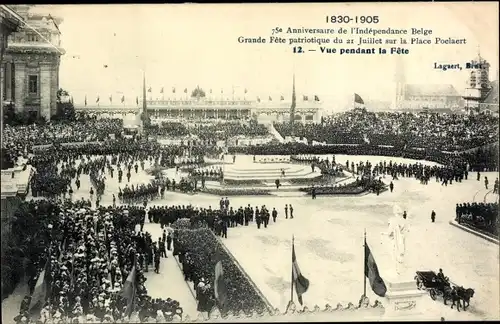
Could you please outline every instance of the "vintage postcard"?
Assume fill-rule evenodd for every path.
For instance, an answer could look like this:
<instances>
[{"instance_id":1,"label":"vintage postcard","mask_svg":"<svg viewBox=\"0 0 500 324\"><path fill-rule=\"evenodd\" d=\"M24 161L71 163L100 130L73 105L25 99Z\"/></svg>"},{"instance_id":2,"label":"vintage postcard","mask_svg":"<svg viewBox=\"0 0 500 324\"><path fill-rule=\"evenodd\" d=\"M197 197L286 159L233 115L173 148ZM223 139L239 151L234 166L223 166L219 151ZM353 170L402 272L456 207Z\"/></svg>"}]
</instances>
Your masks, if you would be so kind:
<instances>
[{"instance_id":1,"label":"vintage postcard","mask_svg":"<svg viewBox=\"0 0 500 324\"><path fill-rule=\"evenodd\" d=\"M316 322L351 321L479 321L500 319L498 181L499 103L499 4L494 2L228 4L0 5L1 53L0 57L2 256L2 323Z\"/></svg>"}]
</instances>

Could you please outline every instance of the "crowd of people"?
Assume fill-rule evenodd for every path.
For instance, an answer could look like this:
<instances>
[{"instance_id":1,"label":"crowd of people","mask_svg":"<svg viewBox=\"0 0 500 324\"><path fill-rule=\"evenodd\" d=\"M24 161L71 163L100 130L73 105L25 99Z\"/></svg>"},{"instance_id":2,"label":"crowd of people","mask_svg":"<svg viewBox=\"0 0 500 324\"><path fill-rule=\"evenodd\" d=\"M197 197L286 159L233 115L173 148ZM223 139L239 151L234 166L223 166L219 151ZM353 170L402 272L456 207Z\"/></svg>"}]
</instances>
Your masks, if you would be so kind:
<instances>
[{"instance_id":1,"label":"crowd of people","mask_svg":"<svg viewBox=\"0 0 500 324\"><path fill-rule=\"evenodd\" d=\"M460 224L466 224L478 229L488 232L498 238L500 230L498 203L487 203L469 202L456 205L456 221Z\"/></svg>"},{"instance_id":2,"label":"crowd of people","mask_svg":"<svg viewBox=\"0 0 500 324\"><path fill-rule=\"evenodd\" d=\"M271 216L274 223L278 216L278 212L275 207L271 211L265 206L257 207L253 207L249 204L246 206L241 206L236 209L229 205L229 201L226 196L225 200L222 198L218 209L214 209L210 206L207 208L202 208L194 207L190 205L186 206L182 205L172 206L160 206L152 205L148 212L149 221L155 223L160 224L162 228L175 223L183 219L189 219L189 228L194 229L194 228L207 227L219 236L227 238L227 229L239 226L246 226L255 221L256 226L260 229L262 224L266 229L271 220ZM293 206L285 205L285 218L288 219L289 213L291 218L293 218Z\"/></svg>"},{"instance_id":3,"label":"crowd of people","mask_svg":"<svg viewBox=\"0 0 500 324\"><path fill-rule=\"evenodd\" d=\"M154 136L181 136L194 135L195 140L178 145L163 145L138 136L131 138L122 136L123 124L121 119L82 118L72 123L50 123L46 125L6 126L3 134L2 167L13 165L23 155L36 170L30 184L33 197L70 198L64 202L34 201L23 203L18 212L13 230L24 233L12 245L12 252L18 246L27 246L23 256L31 293L35 290L37 279L45 274L50 287L47 300L36 315L31 314L34 301L27 295L16 322L25 323L36 320L62 322L114 322L129 316L130 299L123 292L132 273L136 287L135 312L140 320L170 321L182 315L182 309L177 301L150 298L147 294L144 273L153 265L156 272L160 272L160 259L173 243L174 254L178 255L186 279L194 284L201 311L210 310L214 303L213 288L213 266L203 240L209 240L211 250L216 245L205 231L198 238L194 232L166 235L156 240L143 231L145 217L164 228L187 219L190 229L205 229L216 237L228 238L228 228L255 224L259 229L275 222L278 217L276 208L244 206L232 207L227 197L220 200L218 208L195 208L191 206L151 206L146 213L148 201L164 197L166 190L196 191L199 179L205 187L205 179L223 177L222 167L201 167L209 156L219 157L228 150L216 146L216 141L225 140L238 135L259 136L269 134L266 127L253 121L247 123L235 122L192 126L179 123L164 123L150 130ZM472 116L446 115L431 113L373 113L352 111L324 119L321 125L294 125L294 135L330 144L357 144L353 146L317 146L294 143L229 148L230 153L244 153L252 155L290 155L294 163L310 164L313 173L317 167L324 174L339 176L351 171L357 178L352 185L338 185L332 188L310 187L306 189L313 196L333 190L338 193L349 193L360 188L378 193L386 188L381 178L415 177L423 186L433 178L445 186L468 179L469 172L477 172L478 180L482 171L498 171L498 153L493 149L456 153L492 142L498 135L498 118L483 114ZM491 233L498 236L498 204L464 203L457 206L457 221ZM428 159L443 164L432 166L416 163L347 161L344 165L335 164L335 154L400 156L416 159ZM88 176L91 184L90 200L96 200L96 208L91 208L91 201L72 197L75 188L80 190L81 175ZM120 191L113 195L113 206L101 207L99 201L108 189L107 181L117 176ZM176 167L178 171L189 165L190 177L177 182L161 176L162 169ZM155 180L142 184L130 184L131 177L149 167L159 171ZM284 136L292 135L288 124L275 124L276 129ZM232 309L243 309L262 302L254 301L241 305L233 301ZM21 259L8 259L7 266L12 274ZM285 219L293 217L293 206L287 205L284 210ZM233 277L243 281L243 275L231 267ZM333 158L318 158L319 154L330 154ZM498 178L492 192L498 194ZM142 202L143 206L123 206ZM116 207L117 196L123 205Z\"/></svg>"},{"instance_id":4,"label":"crowd of people","mask_svg":"<svg viewBox=\"0 0 500 324\"><path fill-rule=\"evenodd\" d=\"M437 149L450 152L463 151L497 141L499 118L489 114L466 115L456 114L442 114L430 112L373 112L352 110L347 112L339 113L323 119L321 125L313 124L305 125L294 123L293 132L295 136L304 137L309 141L325 142L329 144L360 144L369 143L373 145L389 145L397 147L408 147ZM283 137L292 135L292 130L289 123L275 124L275 128Z\"/></svg>"},{"instance_id":5,"label":"crowd of people","mask_svg":"<svg viewBox=\"0 0 500 324\"><path fill-rule=\"evenodd\" d=\"M241 135L249 137L254 137L267 135L269 132L265 126L254 121L251 121L247 123L235 122L228 122L206 125L197 125L189 130L190 132L195 135L201 139L226 140L237 135Z\"/></svg>"},{"instance_id":6,"label":"crowd of people","mask_svg":"<svg viewBox=\"0 0 500 324\"><path fill-rule=\"evenodd\" d=\"M110 323L130 318L132 312L142 322L152 318L158 321L171 321L182 316L182 308L176 300L152 298L146 293L144 272L148 271L148 265L153 265L158 273L161 256L162 237L155 242L148 233L136 230L136 225L141 224L139 207L102 207L96 210L68 200L62 205L43 200L27 202L18 212L20 223L13 226L31 226L23 229L32 235L29 249L40 252L32 255L28 262L28 272L30 292L21 306L20 313L15 319L17 323L46 323L50 321L54 323ZM35 290L41 276L48 288L39 300L33 300L31 295ZM133 289L133 295L127 295L127 285Z\"/></svg>"}]
</instances>

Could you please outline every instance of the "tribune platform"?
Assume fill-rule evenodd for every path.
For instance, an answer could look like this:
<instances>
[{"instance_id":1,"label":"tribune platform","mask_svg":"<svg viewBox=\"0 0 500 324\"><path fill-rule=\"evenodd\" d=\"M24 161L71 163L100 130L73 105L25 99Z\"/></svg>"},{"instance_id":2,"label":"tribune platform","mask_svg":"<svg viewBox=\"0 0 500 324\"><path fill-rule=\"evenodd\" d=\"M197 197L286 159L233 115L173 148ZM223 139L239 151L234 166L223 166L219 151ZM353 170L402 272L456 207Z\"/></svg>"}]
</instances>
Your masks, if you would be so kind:
<instances>
[{"instance_id":1,"label":"tribune platform","mask_svg":"<svg viewBox=\"0 0 500 324\"><path fill-rule=\"evenodd\" d=\"M313 171L309 165L294 164L286 161L280 162L276 162L278 159L268 162L257 158L255 162L251 156L240 155L236 155L234 162L230 164L220 165L224 171L224 180L226 180L234 183L252 181L272 182L274 185L274 181L278 180L282 183L292 180L308 179L312 180L321 177L321 173L319 169Z\"/></svg>"},{"instance_id":2,"label":"tribune platform","mask_svg":"<svg viewBox=\"0 0 500 324\"><path fill-rule=\"evenodd\" d=\"M274 181L278 179L282 182L286 182L288 180L309 179L313 179L321 177L321 172L317 169L313 172L310 166L287 163L237 163L225 166L224 175L224 179L235 182L251 180L262 181Z\"/></svg>"}]
</instances>

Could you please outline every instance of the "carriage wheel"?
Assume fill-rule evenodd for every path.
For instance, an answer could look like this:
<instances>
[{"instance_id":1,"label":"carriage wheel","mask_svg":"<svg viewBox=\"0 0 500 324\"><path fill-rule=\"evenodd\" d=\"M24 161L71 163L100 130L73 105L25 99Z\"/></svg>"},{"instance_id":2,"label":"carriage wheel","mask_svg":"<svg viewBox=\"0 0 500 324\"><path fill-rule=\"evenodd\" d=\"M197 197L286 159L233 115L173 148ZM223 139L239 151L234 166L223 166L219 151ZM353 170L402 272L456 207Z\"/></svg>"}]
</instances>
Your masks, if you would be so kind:
<instances>
[{"instance_id":1,"label":"carriage wheel","mask_svg":"<svg viewBox=\"0 0 500 324\"><path fill-rule=\"evenodd\" d=\"M430 289L429 291L431 299L434 300L436 300L437 297L435 289Z\"/></svg>"}]
</instances>

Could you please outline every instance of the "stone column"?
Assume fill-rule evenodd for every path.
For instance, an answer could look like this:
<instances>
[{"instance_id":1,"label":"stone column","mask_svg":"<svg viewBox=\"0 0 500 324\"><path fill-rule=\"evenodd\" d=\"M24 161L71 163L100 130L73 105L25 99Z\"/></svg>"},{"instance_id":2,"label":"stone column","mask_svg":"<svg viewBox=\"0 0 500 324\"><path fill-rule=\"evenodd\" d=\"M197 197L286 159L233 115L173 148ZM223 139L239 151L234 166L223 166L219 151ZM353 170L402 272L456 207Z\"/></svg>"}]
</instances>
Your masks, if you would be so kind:
<instances>
[{"instance_id":1,"label":"stone column","mask_svg":"<svg viewBox=\"0 0 500 324\"><path fill-rule=\"evenodd\" d=\"M24 112L24 106L27 90L26 67L26 62L15 62L14 68L15 67L14 71L15 83L15 107L16 113Z\"/></svg>"},{"instance_id":2,"label":"stone column","mask_svg":"<svg viewBox=\"0 0 500 324\"><path fill-rule=\"evenodd\" d=\"M4 79L6 100L4 101L11 101L12 99L12 76L13 78L12 71L12 63L8 62L6 63L5 64L5 70ZM2 99L3 101L3 97L2 95Z\"/></svg>"},{"instance_id":3,"label":"stone column","mask_svg":"<svg viewBox=\"0 0 500 324\"><path fill-rule=\"evenodd\" d=\"M58 78L59 72L58 74L59 68L59 62L54 62L51 66L51 86L50 99L51 97L50 104L50 115L51 117L57 114L57 91L59 87L59 76Z\"/></svg>"},{"instance_id":4,"label":"stone column","mask_svg":"<svg viewBox=\"0 0 500 324\"><path fill-rule=\"evenodd\" d=\"M40 100L40 116L45 118L46 120L50 120L51 114L51 99L52 81L51 68L50 64L44 63L40 63L40 78L39 82Z\"/></svg>"}]
</instances>

